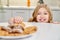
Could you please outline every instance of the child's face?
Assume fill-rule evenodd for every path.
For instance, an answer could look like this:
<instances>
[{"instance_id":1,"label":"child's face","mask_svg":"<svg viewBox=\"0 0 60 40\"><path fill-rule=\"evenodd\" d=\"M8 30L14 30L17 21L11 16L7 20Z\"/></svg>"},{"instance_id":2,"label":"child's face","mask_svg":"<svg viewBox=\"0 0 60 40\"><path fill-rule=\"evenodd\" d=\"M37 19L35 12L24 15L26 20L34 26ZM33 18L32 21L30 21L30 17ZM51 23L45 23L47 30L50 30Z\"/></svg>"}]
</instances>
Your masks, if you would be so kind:
<instances>
[{"instance_id":1,"label":"child's face","mask_svg":"<svg viewBox=\"0 0 60 40\"><path fill-rule=\"evenodd\" d=\"M49 14L45 8L40 8L38 12L37 19L38 23L39 22L47 23L49 19Z\"/></svg>"}]
</instances>

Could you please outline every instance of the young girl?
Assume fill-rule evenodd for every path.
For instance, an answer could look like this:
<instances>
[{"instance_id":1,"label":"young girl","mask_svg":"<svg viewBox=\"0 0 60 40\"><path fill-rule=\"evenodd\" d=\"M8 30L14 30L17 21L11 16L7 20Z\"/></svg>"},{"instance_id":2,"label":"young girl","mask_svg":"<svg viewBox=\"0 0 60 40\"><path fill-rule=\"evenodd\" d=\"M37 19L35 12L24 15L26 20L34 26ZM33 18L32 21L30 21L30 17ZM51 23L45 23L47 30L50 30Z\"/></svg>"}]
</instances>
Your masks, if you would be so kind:
<instances>
[{"instance_id":1,"label":"young girl","mask_svg":"<svg viewBox=\"0 0 60 40\"><path fill-rule=\"evenodd\" d=\"M47 23L51 23L52 21L52 15L50 9L46 6L48 5L42 4L40 5L38 5L35 9L32 15L32 18L29 19L29 22L40 22Z\"/></svg>"}]
</instances>

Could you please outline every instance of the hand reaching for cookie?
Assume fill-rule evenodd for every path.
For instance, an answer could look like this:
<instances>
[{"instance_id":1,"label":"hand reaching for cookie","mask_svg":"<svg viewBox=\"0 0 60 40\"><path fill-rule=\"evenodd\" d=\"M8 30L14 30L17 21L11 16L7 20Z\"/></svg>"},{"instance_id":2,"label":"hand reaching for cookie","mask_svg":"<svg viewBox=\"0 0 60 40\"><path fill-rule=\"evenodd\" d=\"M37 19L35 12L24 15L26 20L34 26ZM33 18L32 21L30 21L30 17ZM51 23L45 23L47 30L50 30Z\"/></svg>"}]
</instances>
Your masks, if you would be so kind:
<instances>
[{"instance_id":1,"label":"hand reaching for cookie","mask_svg":"<svg viewBox=\"0 0 60 40\"><path fill-rule=\"evenodd\" d=\"M9 20L9 24L13 24L17 23L18 24L22 22L23 20L23 18L19 16L15 17L14 17Z\"/></svg>"}]
</instances>

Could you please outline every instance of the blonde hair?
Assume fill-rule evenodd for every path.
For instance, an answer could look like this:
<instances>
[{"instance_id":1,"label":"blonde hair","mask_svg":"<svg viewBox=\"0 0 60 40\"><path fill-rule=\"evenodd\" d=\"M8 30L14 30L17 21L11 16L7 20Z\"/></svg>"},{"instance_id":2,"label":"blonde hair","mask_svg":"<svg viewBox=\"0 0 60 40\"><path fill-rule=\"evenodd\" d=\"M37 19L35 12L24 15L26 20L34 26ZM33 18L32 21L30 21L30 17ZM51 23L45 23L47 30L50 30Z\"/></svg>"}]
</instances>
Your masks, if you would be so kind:
<instances>
[{"instance_id":1,"label":"blonde hair","mask_svg":"<svg viewBox=\"0 0 60 40\"><path fill-rule=\"evenodd\" d=\"M46 6L48 5L42 4L39 5L38 4L34 11L32 15L32 18L29 19L29 22L37 22L36 18L38 14L39 9L41 8L45 8L49 14L49 18L48 23L51 23L52 21L52 17L50 9Z\"/></svg>"}]
</instances>

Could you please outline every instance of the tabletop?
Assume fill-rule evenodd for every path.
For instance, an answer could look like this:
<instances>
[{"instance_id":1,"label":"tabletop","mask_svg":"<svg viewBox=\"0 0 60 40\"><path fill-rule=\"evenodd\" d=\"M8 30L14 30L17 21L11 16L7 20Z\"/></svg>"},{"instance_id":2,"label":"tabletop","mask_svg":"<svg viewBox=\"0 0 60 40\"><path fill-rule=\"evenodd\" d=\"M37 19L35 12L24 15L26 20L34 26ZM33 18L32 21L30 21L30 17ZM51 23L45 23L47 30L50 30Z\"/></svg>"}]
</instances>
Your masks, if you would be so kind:
<instances>
[{"instance_id":1,"label":"tabletop","mask_svg":"<svg viewBox=\"0 0 60 40\"><path fill-rule=\"evenodd\" d=\"M60 24L47 23L31 23L32 25L37 26L37 31L33 36L21 39L0 39L1 40L60 40ZM8 23L4 23L4 25L6 24ZM1 26L1 22L0 24ZM3 23L2 22L2 24L3 24Z\"/></svg>"}]
</instances>

